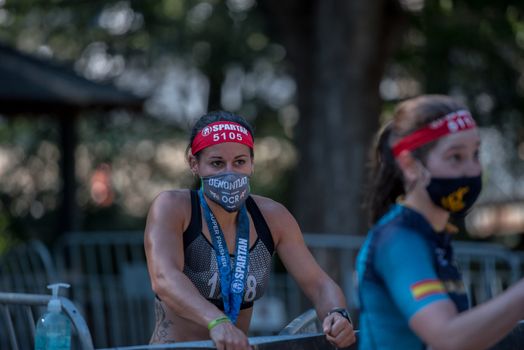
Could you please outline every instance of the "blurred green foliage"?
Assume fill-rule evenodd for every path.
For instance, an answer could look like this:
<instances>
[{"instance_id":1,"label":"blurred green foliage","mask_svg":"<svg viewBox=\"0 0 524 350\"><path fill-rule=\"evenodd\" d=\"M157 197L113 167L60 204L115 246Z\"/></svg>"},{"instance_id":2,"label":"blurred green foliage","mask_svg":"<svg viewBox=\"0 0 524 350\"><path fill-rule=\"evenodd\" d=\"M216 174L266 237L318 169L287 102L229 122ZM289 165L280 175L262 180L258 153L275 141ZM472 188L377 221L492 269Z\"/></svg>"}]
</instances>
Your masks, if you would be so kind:
<instances>
[{"instance_id":1,"label":"blurred green foliage","mask_svg":"<svg viewBox=\"0 0 524 350\"><path fill-rule=\"evenodd\" d=\"M179 64L188 69L196 69L208 81L205 109L227 108L246 116L255 126L257 138L267 150L255 155L257 165L252 188L254 192L269 196L287 205L293 179L290 175L298 155L293 143L293 128L299 115L293 100L295 93L289 79L290 66L271 19L256 0L160 0L156 1L48 0L0 0L0 40L23 51L73 65L79 73L97 81L116 81L119 86L147 96L159 91L171 65ZM448 93L463 99L472 109L481 125L498 125L515 149L524 144L523 112L524 108L524 3L520 1L437 0L419 1L402 1L406 17L403 39L388 65L381 89L384 105L382 118L387 119L396 101L421 93ZM192 118L165 108L145 116L116 112L103 114L96 112L82 113L78 124L77 175L80 210L78 228L82 230L142 230L149 201L159 190L191 186L193 180L185 168L183 152ZM57 122L50 116L0 120L0 181L1 215L20 239L38 236L52 242L56 235L60 189ZM111 164L113 200L109 206L96 205L90 198L92 176L100 164ZM232 86L240 86L240 101L224 103L226 81ZM516 158L509 166L519 172L522 168L522 159ZM172 96L170 103L183 109L187 100L174 101ZM288 157L273 158L277 149Z\"/></svg>"},{"instance_id":2,"label":"blurred green foliage","mask_svg":"<svg viewBox=\"0 0 524 350\"><path fill-rule=\"evenodd\" d=\"M205 1L183 0L141 1L94 1L72 0L54 1L0 1L0 40L25 52L74 66L78 73L100 82L111 81L122 76L123 71L135 73L118 85L144 95L155 94L168 72L166 66L181 62L186 68L199 70L209 83L206 109L221 109L221 88L229 66L239 67L246 74L253 72L262 60L277 70L282 70L283 50L264 34L266 19L257 11L255 1ZM80 208L76 227L80 230L143 230L148 204L158 192L165 189L190 187L193 183L182 153L187 145L189 128L194 119L164 109L156 115L132 115L125 112L82 112L77 122L78 146L76 150L77 196ZM56 240L59 216L60 190L58 122L51 116L27 117L0 120L0 153L4 156L6 166L0 182L4 215L12 220L14 232L22 239L37 237L49 242ZM277 110L260 91L260 83L256 83L235 111L246 116L255 124L257 137L262 141L266 134L290 146L289 137L282 132ZM263 181L253 180L253 190L260 194L269 195L285 202L288 181L266 181L273 177L281 178L290 166L284 164L268 175L261 159ZM99 166L110 164L110 187L112 199L108 205L95 202L92 197L93 177ZM42 174L47 174L48 182L42 183Z\"/></svg>"}]
</instances>

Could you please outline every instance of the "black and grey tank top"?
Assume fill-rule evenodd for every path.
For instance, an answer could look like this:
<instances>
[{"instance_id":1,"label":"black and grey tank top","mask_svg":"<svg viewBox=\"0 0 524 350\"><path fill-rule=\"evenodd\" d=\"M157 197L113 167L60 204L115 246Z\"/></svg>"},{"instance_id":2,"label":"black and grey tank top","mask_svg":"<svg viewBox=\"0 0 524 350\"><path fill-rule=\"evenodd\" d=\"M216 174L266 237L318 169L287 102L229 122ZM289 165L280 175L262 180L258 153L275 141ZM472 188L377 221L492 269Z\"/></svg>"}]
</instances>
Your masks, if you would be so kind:
<instances>
[{"instance_id":1,"label":"black and grey tank top","mask_svg":"<svg viewBox=\"0 0 524 350\"><path fill-rule=\"evenodd\" d=\"M202 296L223 310L220 279L217 267L215 251L212 244L202 232L202 223L200 202L197 191L191 190L191 221L183 235L184 251L184 273L198 289ZM269 228L258 207L251 196L246 201L246 208L252 219L258 237L249 251L249 262L248 273L241 310L251 307L254 301L261 297L268 285L272 258L274 251L274 243ZM230 255L232 265L233 263L234 255Z\"/></svg>"}]
</instances>

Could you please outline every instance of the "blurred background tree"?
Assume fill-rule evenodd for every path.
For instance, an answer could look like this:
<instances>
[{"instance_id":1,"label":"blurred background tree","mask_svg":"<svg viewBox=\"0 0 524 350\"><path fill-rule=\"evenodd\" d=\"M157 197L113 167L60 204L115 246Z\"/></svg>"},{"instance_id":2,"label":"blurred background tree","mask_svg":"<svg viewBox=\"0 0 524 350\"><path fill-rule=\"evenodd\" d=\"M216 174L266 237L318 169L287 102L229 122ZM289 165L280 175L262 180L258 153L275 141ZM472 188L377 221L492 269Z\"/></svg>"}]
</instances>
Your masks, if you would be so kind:
<instances>
[{"instance_id":1,"label":"blurred background tree","mask_svg":"<svg viewBox=\"0 0 524 350\"><path fill-rule=\"evenodd\" d=\"M113 81L118 86L149 98L145 116L130 115L121 111L103 115L84 115L77 128L79 144L76 150L78 191L77 198L81 209L76 226L79 230L110 229L143 230L145 216L152 198L164 189L190 186L193 181L185 163L184 155L189 127L198 117L209 109L223 108L236 111L255 123L257 130L257 172L254 188L257 192L272 195L286 192L285 173L294 165L295 153L291 140L282 126L285 121L277 112L291 104L295 93L295 84L283 67L285 52L282 46L271 42L263 33L263 20L252 1L211 2L166 0L154 2L140 1L40 1L0 2L0 40L28 53L73 65L78 73L87 78L101 82ZM12 224L21 238L37 237L52 241L57 235L57 210L61 185L58 174L59 153L57 146L56 124L49 118L31 119L22 117L1 120L5 135L2 139L2 177L3 209L12 219ZM48 174L45 186L41 180L44 169Z\"/></svg>"},{"instance_id":2,"label":"blurred background tree","mask_svg":"<svg viewBox=\"0 0 524 350\"><path fill-rule=\"evenodd\" d=\"M79 74L97 82L111 82L148 99L144 116L117 111L101 115L84 114L77 128L79 145L76 150L77 200L81 210L75 227L80 230L142 230L150 201L160 190L190 186L193 182L184 159L188 128L200 115L211 109L227 109L246 116L256 127L256 169L252 191L282 201L296 216L305 231L363 234L367 223L361 207L365 186L367 150L380 123L391 115L391 107L399 100L422 93L447 93L465 101L483 125L496 125L496 129L486 131L488 136L502 145L485 156L491 187L484 193L485 201L523 199L522 170L524 155L524 131L522 127L522 105L524 101L524 4L518 1L416 0L339 1L207 0L112 1L90 0L0 0L0 41L31 54L72 65ZM58 234L58 209L61 187L58 171L57 125L49 118L30 119L23 116L15 119L0 119L0 195L3 227L22 239L38 237L52 242Z\"/></svg>"},{"instance_id":3,"label":"blurred background tree","mask_svg":"<svg viewBox=\"0 0 524 350\"><path fill-rule=\"evenodd\" d=\"M405 15L397 1L304 1L298 0L285 2L268 0L260 3L266 5L277 30L275 37L280 39L285 45L294 78L297 83L297 102L300 118L296 127L297 135L295 143L300 155L294 178L293 207L302 226L306 231L357 234L365 231L366 222L361 203L365 182L365 164L372 137L378 127L381 104L379 85L393 49L400 41L401 25Z\"/></svg>"}]
</instances>

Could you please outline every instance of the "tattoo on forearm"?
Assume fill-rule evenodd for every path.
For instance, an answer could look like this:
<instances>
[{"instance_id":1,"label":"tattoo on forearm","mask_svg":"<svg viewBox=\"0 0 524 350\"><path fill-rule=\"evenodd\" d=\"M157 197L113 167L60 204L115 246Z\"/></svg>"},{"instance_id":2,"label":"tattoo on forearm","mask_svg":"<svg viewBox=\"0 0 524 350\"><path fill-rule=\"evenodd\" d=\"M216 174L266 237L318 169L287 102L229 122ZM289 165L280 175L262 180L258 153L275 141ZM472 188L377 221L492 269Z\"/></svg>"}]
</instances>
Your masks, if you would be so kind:
<instances>
[{"instance_id":1,"label":"tattoo on forearm","mask_svg":"<svg viewBox=\"0 0 524 350\"><path fill-rule=\"evenodd\" d=\"M150 343L154 344L171 343L175 342L175 340L169 338L169 328L173 325L173 321L166 318L166 312L164 304L161 301L155 300L155 315L156 323L152 338Z\"/></svg>"}]
</instances>

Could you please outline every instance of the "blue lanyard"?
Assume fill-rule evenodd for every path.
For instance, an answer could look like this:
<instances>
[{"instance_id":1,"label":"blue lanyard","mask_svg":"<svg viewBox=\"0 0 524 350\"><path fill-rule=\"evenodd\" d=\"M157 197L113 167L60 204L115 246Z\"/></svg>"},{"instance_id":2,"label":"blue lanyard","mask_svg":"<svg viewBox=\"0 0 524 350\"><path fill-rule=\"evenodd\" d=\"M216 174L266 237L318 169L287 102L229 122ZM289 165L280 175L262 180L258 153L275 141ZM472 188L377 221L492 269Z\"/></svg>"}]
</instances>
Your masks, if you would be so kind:
<instances>
[{"instance_id":1,"label":"blue lanyard","mask_svg":"<svg viewBox=\"0 0 524 350\"><path fill-rule=\"evenodd\" d=\"M222 231L216 219L208 205L201 190L200 189L199 194L200 201L203 208L205 217L212 240L216 258L221 283L221 291L225 312L232 322L235 323L239 312L247 277L247 273L249 262L249 220L245 205L242 205L238 216L236 240L236 250L233 270L231 270L231 265L228 248Z\"/></svg>"}]
</instances>

